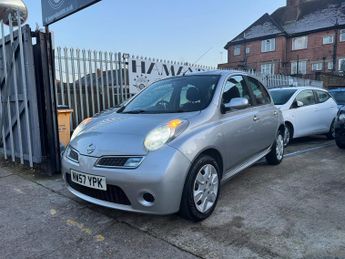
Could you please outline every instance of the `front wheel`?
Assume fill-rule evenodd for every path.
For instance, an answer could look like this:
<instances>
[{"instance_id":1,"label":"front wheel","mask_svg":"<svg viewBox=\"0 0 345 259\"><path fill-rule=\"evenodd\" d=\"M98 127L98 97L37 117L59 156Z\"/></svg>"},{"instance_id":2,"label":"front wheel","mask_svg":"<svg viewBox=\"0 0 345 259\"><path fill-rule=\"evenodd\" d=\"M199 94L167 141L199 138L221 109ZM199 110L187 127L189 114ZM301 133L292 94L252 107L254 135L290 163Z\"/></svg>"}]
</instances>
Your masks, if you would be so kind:
<instances>
[{"instance_id":1,"label":"front wheel","mask_svg":"<svg viewBox=\"0 0 345 259\"><path fill-rule=\"evenodd\" d=\"M220 189L220 175L221 177L219 166L215 159L207 155L203 155L195 162L191 168L186 180L182 197L179 214L184 218L197 222L205 219L211 215L216 206Z\"/></svg>"},{"instance_id":2,"label":"front wheel","mask_svg":"<svg viewBox=\"0 0 345 259\"><path fill-rule=\"evenodd\" d=\"M266 157L267 162L272 165L277 165L281 163L283 159L284 155L284 133L281 131L279 131L279 132L269 154Z\"/></svg>"},{"instance_id":3,"label":"front wheel","mask_svg":"<svg viewBox=\"0 0 345 259\"><path fill-rule=\"evenodd\" d=\"M333 121L331 125L329 133L327 134L326 135L329 140L333 140L335 137L335 121Z\"/></svg>"},{"instance_id":4,"label":"front wheel","mask_svg":"<svg viewBox=\"0 0 345 259\"><path fill-rule=\"evenodd\" d=\"M286 147L291 141L293 137L292 132L292 127L290 125L286 125L284 133L284 147Z\"/></svg>"}]
</instances>

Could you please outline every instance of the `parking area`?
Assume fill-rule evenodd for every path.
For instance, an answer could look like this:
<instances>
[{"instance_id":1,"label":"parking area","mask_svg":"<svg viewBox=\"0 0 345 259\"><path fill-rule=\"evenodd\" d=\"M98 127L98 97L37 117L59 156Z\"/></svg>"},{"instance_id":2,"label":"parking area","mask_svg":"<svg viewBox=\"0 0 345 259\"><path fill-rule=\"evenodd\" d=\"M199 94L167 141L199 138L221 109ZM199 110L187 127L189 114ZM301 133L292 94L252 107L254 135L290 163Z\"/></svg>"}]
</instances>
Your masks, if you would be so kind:
<instances>
[{"instance_id":1,"label":"parking area","mask_svg":"<svg viewBox=\"0 0 345 259\"><path fill-rule=\"evenodd\" d=\"M295 141L287 148L286 157L281 165L276 167L267 165L263 161L248 169L223 186L219 202L214 214L208 219L200 223L192 223L184 220L175 215L167 216L153 216L118 211L104 208L84 202L72 196L65 188L59 176L51 178L37 175L31 170L15 168L3 162L0 172L0 237L1 251L0 258L22 258L29 257L42 258L53 257L89 258L130 257L166 257L183 258L258 257L262 258L285 257L295 258L308 257L345 257L345 208L344 204L345 192L345 153L324 137L312 137Z\"/></svg>"}]
</instances>

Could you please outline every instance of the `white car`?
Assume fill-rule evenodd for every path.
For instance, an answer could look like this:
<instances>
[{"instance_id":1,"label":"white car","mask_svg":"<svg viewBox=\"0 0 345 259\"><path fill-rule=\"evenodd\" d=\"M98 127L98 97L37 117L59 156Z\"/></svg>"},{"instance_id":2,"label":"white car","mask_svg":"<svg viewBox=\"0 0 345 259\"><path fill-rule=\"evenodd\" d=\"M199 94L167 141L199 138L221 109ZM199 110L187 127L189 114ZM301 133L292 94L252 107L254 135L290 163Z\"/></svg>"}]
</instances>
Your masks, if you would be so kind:
<instances>
[{"instance_id":1,"label":"white car","mask_svg":"<svg viewBox=\"0 0 345 259\"><path fill-rule=\"evenodd\" d=\"M294 138L302 137L319 134L325 134L330 139L334 139L334 123L338 110L337 104L327 90L311 87L288 87L284 88L279 88L270 90L274 103L278 108L282 111L286 126L284 140L285 146Z\"/></svg>"}]
</instances>

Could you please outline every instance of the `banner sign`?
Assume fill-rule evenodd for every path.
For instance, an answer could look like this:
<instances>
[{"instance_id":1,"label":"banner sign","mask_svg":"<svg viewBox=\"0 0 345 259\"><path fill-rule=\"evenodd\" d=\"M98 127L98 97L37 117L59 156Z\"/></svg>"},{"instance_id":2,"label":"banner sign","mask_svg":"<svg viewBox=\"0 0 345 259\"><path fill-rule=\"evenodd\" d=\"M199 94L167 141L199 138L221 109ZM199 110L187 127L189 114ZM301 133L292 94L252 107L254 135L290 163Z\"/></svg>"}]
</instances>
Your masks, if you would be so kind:
<instances>
[{"instance_id":1,"label":"banner sign","mask_svg":"<svg viewBox=\"0 0 345 259\"><path fill-rule=\"evenodd\" d=\"M207 71L211 69L210 67L189 64L158 60L154 60L143 58L139 58L131 57L128 62L129 66L129 89L131 94L137 94L141 90L154 82L167 77L173 76L177 76L185 74L189 74L195 72Z\"/></svg>"},{"instance_id":2,"label":"banner sign","mask_svg":"<svg viewBox=\"0 0 345 259\"><path fill-rule=\"evenodd\" d=\"M51 24L76 12L100 1L102 0L41 0L42 6L42 13L43 25L46 26Z\"/></svg>"}]
</instances>

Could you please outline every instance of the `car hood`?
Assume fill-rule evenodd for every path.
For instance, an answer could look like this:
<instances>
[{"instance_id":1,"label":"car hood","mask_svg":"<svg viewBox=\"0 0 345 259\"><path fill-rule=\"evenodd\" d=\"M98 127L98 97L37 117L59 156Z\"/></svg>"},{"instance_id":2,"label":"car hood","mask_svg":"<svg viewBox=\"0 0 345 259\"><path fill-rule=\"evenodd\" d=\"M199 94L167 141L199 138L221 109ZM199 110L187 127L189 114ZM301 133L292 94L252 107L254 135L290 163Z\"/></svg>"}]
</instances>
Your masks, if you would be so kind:
<instances>
[{"instance_id":1,"label":"car hood","mask_svg":"<svg viewBox=\"0 0 345 259\"><path fill-rule=\"evenodd\" d=\"M200 113L201 112L196 112L176 114L123 114L114 112L110 112L93 118L91 122L71 141L71 146L77 150L80 154L89 156L98 157L106 155L145 155L147 151L144 146L144 142L145 138L150 131L159 126L164 124L173 119L188 119ZM90 153L89 145L93 146L94 151Z\"/></svg>"}]
</instances>

